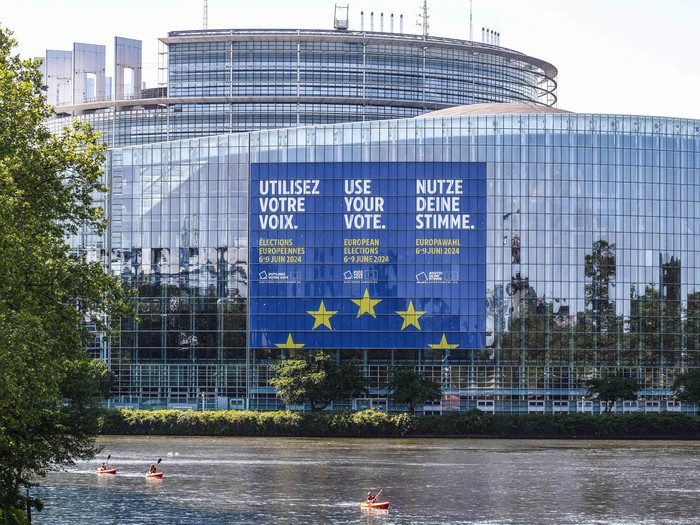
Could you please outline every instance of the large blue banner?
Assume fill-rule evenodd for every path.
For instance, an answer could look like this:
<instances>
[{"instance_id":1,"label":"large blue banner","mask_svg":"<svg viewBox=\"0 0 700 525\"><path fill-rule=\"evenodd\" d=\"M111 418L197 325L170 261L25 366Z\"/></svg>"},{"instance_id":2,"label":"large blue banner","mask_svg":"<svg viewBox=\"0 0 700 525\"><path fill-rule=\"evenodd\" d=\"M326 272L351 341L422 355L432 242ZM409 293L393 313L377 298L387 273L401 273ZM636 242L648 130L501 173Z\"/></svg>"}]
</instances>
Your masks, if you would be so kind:
<instances>
[{"instance_id":1,"label":"large blue banner","mask_svg":"<svg viewBox=\"0 0 700 525\"><path fill-rule=\"evenodd\" d=\"M362 162L354 163L290 163L256 164L251 165L250 253L250 348L361 349L477 349L485 347L486 291L486 171L484 163L436 162Z\"/></svg>"}]
</instances>

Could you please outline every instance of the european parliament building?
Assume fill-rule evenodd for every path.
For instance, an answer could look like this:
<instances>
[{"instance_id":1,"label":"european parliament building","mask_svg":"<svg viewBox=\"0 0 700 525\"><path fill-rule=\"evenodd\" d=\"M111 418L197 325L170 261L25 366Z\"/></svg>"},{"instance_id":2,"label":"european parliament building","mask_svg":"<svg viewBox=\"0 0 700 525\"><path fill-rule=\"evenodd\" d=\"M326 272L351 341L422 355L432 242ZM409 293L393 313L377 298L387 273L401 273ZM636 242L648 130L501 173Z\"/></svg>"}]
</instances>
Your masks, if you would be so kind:
<instances>
[{"instance_id":1,"label":"european parliament building","mask_svg":"<svg viewBox=\"0 0 700 525\"><path fill-rule=\"evenodd\" d=\"M56 105L56 117L47 124L57 132L75 116L93 123L110 147L105 172L111 191L104 201L111 228L101 239L87 233L75 239L75 249L104 263L134 291L138 321L115 319L121 335L92 349L107 362L117 378L113 401L118 406L149 406L274 409L284 407L269 384L277 361L321 348L341 360L358 359L369 391L365 398L338 400L334 408L374 407L397 411L385 389L389 369L406 364L442 386L443 399L424 411L469 410L551 412L600 410L586 395L585 380L619 374L638 379L640 400L615 407L620 411L682 410L670 393L675 376L700 364L700 120L636 116L579 114L556 109L556 67L492 42L476 42L397 33L338 30L211 30L170 32L161 42L165 84L152 90L140 89L140 41L115 39L114 97L107 96L103 47L77 44L72 52L47 52L45 68L48 99Z\"/></svg>"}]
</instances>

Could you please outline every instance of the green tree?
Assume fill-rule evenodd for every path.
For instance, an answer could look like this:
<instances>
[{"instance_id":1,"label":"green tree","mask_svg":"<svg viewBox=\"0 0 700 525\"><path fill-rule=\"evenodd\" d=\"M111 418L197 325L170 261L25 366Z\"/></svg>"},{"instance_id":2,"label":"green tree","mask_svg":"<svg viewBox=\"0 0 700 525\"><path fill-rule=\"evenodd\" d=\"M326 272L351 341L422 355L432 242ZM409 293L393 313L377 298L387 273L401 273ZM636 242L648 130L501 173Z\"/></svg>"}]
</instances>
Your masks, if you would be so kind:
<instances>
[{"instance_id":1,"label":"green tree","mask_svg":"<svg viewBox=\"0 0 700 525\"><path fill-rule=\"evenodd\" d=\"M355 359L344 361L332 368L331 377L332 385L337 394L334 400L345 399L359 396L361 394L366 394L368 391L365 385L365 379L362 374L359 361Z\"/></svg>"},{"instance_id":2,"label":"green tree","mask_svg":"<svg viewBox=\"0 0 700 525\"><path fill-rule=\"evenodd\" d=\"M335 400L339 400L351 396L355 396L365 391L364 380L356 361L352 360L337 364L330 354L320 351L311 351L298 358L284 359L274 366L276 377L270 380L270 384L276 389L278 397L288 404L302 404L308 401L312 411L322 410Z\"/></svg>"},{"instance_id":3,"label":"green tree","mask_svg":"<svg viewBox=\"0 0 700 525\"><path fill-rule=\"evenodd\" d=\"M422 404L440 399L442 395L442 390L440 386L434 382L427 379L417 372L412 367L404 366L399 366L391 369L389 373L387 384L387 389L392 400L397 404L407 405L411 413L415 413L415 408L417 404Z\"/></svg>"},{"instance_id":4,"label":"green tree","mask_svg":"<svg viewBox=\"0 0 700 525\"><path fill-rule=\"evenodd\" d=\"M53 468L70 465L76 460L92 458L96 450L94 438L99 422L91 413L103 390L106 373L90 361L84 349L98 331L106 330L109 315L128 315L127 299L118 279L105 273L102 263L91 263L70 249L67 238L86 231L98 238L105 226L102 210L94 205L93 197L106 189L101 183L104 146L99 144L98 137L87 125L76 123L58 138L47 131L42 122L53 113L43 94L39 62L21 59L12 53L16 44L10 31L0 27L0 210L0 513L6 523L16 523L17 509L24 509L27 503L38 509L42 504L32 498L28 503L24 489Z\"/></svg>"},{"instance_id":5,"label":"green tree","mask_svg":"<svg viewBox=\"0 0 700 525\"><path fill-rule=\"evenodd\" d=\"M673 384L673 388L674 396L679 400L688 402L700 405L700 369L692 369L676 377Z\"/></svg>"},{"instance_id":6,"label":"green tree","mask_svg":"<svg viewBox=\"0 0 700 525\"><path fill-rule=\"evenodd\" d=\"M638 383L636 379L622 376L608 376L601 378L595 378L587 380L585 384L588 390L587 395L595 399L606 402L605 412L610 412L614 403L619 400L636 400L639 387Z\"/></svg>"}]
</instances>

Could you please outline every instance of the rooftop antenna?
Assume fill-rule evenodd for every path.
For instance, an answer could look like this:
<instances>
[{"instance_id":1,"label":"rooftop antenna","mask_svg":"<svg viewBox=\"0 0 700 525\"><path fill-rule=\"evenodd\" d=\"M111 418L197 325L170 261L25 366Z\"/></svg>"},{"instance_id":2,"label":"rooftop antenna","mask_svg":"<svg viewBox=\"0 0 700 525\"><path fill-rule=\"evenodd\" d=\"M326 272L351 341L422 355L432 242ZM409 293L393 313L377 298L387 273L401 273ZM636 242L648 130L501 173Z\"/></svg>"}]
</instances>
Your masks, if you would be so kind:
<instances>
[{"instance_id":1,"label":"rooftop antenna","mask_svg":"<svg viewBox=\"0 0 700 525\"><path fill-rule=\"evenodd\" d=\"M421 7L422 13L418 15L420 16L422 21L417 21L416 24L422 27L423 31L423 37L425 40L428 36L428 31L429 25L428 20L429 16L428 13L427 0L424 0L422 8Z\"/></svg>"},{"instance_id":2,"label":"rooftop antenna","mask_svg":"<svg viewBox=\"0 0 700 525\"><path fill-rule=\"evenodd\" d=\"M469 40L473 42L473 26L472 7L473 0L470 0L470 16L469 21L470 33Z\"/></svg>"},{"instance_id":3,"label":"rooftop antenna","mask_svg":"<svg viewBox=\"0 0 700 525\"><path fill-rule=\"evenodd\" d=\"M203 9L203 29L208 29L208 0L204 0Z\"/></svg>"}]
</instances>

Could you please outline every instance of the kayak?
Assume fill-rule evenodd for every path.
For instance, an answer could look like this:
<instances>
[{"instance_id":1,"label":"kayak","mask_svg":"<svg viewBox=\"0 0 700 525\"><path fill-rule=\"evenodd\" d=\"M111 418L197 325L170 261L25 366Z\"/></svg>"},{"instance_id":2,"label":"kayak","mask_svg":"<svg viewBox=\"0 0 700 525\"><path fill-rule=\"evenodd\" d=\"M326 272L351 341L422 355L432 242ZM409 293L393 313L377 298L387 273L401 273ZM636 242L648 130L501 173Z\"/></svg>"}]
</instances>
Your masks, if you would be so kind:
<instances>
[{"instance_id":1,"label":"kayak","mask_svg":"<svg viewBox=\"0 0 700 525\"><path fill-rule=\"evenodd\" d=\"M366 509L388 509L389 507L389 502L379 502L373 503L367 502L364 502L360 503L361 508Z\"/></svg>"},{"instance_id":2,"label":"kayak","mask_svg":"<svg viewBox=\"0 0 700 525\"><path fill-rule=\"evenodd\" d=\"M162 472L152 473L149 472L145 474L147 478L162 478L163 474Z\"/></svg>"},{"instance_id":3,"label":"kayak","mask_svg":"<svg viewBox=\"0 0 700 525\"><path fill-rule=\"evenodd\" d=\"M97 469L96 472L98 474L115 474L117 473L117 469Z\"/></svg>"}]
</instances>

